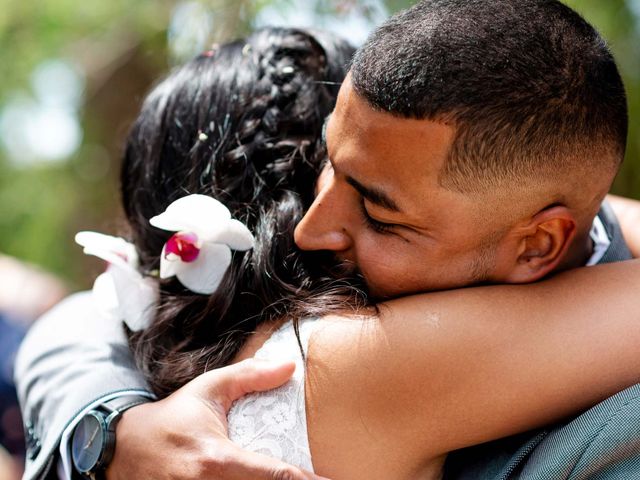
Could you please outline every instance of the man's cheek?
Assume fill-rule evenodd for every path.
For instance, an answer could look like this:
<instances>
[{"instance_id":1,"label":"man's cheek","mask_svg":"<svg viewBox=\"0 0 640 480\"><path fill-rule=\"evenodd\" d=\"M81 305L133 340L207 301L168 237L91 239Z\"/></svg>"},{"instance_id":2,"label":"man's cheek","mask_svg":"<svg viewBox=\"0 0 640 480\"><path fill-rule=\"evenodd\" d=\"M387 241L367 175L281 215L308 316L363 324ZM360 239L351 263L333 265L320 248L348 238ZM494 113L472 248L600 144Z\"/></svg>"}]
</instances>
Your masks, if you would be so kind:
<instances>
[{"instance_id":1,"label":"man's cheek","mask_svg":"<svg viewBox=\"0 0 640 480\"><path fill-rule=\"evenodd\" d=\"M361 272L370 291L375 298L381 299L388 298L402 294L404 290L407 276L411 274L403 263L396 261L395 257L381 254L374 257L364 260L359 264Z\"/></svg>"}]
</instances>

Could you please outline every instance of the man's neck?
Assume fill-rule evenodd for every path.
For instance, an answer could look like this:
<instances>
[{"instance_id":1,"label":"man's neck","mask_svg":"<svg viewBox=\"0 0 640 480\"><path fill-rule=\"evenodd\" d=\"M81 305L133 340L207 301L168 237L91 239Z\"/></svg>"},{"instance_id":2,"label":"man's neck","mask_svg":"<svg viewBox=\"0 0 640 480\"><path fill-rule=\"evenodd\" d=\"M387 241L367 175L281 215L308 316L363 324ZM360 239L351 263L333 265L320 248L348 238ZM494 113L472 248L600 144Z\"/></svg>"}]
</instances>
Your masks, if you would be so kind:
<instances>
[{"instance_id":1,"label":"man's neck","mask_svg":"<svg viewBox=\"0 0 640 480\"><path fill-rule=\"evenodd\" d=\"M593 241L590 236L590 229L583 233L578 235L577 235L569 249L565 258L560 264L556 271L560 271L567 270L584 266L589 260L593 253L594 246Z\"/></svg>"}]
</instances>

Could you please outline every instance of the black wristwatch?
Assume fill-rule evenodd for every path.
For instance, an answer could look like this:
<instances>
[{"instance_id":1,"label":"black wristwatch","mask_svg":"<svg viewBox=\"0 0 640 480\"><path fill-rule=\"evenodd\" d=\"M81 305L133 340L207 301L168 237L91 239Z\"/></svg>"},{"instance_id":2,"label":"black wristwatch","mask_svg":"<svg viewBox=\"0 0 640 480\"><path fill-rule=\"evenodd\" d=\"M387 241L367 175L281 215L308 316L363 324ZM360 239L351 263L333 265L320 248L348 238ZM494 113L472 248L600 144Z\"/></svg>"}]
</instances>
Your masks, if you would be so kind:
<instances>
[{"instance_id":1,"label":"black wristwatch","mask_svg":"<svg viewBox=\"0 0 640 480\"><path fill-rule=\"evenodd\" d=\"M95 480L99 478L112 460L115 449L115 432L117 424L123 413L130 408L150 401L149 398L138 395L127 395L107 401L85 414L75 428L72 435L71 450L73 464L75 471L84 477Z\"/></svg>"}]
</instances>

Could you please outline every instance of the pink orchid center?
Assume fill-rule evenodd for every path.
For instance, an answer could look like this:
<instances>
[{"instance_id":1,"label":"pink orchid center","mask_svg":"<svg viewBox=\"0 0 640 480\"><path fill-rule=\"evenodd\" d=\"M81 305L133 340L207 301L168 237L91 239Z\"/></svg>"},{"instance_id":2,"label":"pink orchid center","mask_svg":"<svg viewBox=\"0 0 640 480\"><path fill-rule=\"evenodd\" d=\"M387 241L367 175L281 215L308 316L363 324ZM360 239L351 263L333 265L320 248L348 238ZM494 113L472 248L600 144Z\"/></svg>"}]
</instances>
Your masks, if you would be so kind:
<instances>
[{"instance_id":1,"label":"pink orchid center","mask_svg":"<svg viewBox=\"0 0 640 480\"><path fill-rule=\"evenodd\" d=\"M122 252L116 252L118 251L112 253L114 253L114 254L123 260L127 263L129 262L128 256L126 253Z\"/></svg>"},{"instance_id":2,"label":"pink orchid center","mask_svg":"<svg viewBox=\"0 0 640 480\"><path fill-rule=\"evenodd\" d=\"M165 258L168 258L171 253L177 256L184 262L189 263L196 260L200 252L200 248L197 246L198 238L195 233L187 232L178 232L170 237L166 244L165 251Z\"/></svg>"}]
</instances>

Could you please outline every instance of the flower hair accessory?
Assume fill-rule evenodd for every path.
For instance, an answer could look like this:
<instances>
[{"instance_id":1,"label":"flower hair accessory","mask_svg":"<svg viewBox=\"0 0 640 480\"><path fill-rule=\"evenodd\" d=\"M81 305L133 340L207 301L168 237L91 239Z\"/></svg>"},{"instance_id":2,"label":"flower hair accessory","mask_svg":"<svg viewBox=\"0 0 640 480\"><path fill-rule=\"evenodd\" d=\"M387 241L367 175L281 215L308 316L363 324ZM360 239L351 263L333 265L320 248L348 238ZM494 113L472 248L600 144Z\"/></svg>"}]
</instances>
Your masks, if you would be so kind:
<instances>
[{"instance_id":1,"label":"flower hair accessory","mask_svg":"<svg viewBox=\"0 0 640 480\"><path fill-rule=\"evenodd\" d=\"M138 331L148 327L153 317L153 307L157 301L158 295L156 283L150 278L142 276L138 269L139 263L138 257L134 246L123 239L94 232L83 231L76 234L75 242L84 247L84 253L98 257L108 262L107 270L96 278L93 288L93 295L97 305L104 312L124 321L131 330Z\"/></svg>"},{"instance_id":2,"label":"flower hair accessory","mask_svg":"<svg viewBox=\"0 0 640 480\"><path fill-rule=\"evenodd\" d=\"M161 256L160 269L160 277L164 279L174 276L188 289L198 294L210 294L216 291L231 262L231 250L246 251L254 246L254 237L245 225L231 217L229 210L217 200L206 195L192 194L174 201L163 213L150 219L151 225L164 230L175 232L164 245Z\"/></svg>"}]
</instances>

